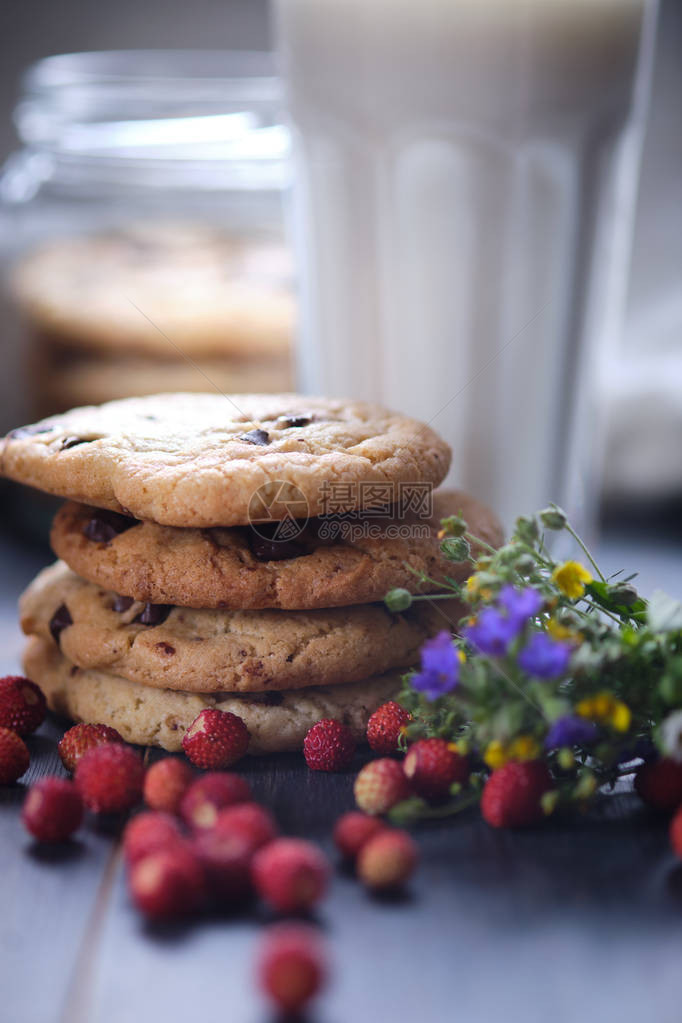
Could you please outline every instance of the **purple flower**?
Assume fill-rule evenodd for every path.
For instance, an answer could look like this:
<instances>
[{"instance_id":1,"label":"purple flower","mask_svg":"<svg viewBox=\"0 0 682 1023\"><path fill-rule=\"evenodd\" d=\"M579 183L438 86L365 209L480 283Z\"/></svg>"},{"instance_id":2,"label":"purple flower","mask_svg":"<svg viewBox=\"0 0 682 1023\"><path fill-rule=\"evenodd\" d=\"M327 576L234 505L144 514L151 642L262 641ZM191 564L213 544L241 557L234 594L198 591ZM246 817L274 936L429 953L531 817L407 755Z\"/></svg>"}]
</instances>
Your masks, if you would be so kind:
<instances>
[{"instance_id":1,"label":"purple flower","mask_svg":"<svg viewBox=\"0 0 682 1023\"><path fill-rule=\"evenodd\" d=\"M498 596L499 604L506 609L508 617L513 620L522 623L536 615L540 610L544 603L542 595L536 590L530 587L519 590L511 585L505 585L501 590Z\"/></svg>"},{"instance_id":2,"label":"purple flower","mask_svg":"<svg viewBox=\"0 0 682 1023\"><path fill-rule=\"evenodd\" d=\"M544 633L534 633L518 654L518 663L522 669L531 675L545 679L555 678L564 673L568 665L572 652L570 646L553 640Z\"/></svg>"},{"instance_id":3,"label":"purple flower","mask_svg":"<svg viewBox=\"0 0 682 1023\"><path fill-rule=\"evenodd\" d=\"M422 693L427 699L432 701L451 691L458 685L460 664L458 654L453 644L451 635L446 631L442 631L438 635L424 643L421 650L421 671L411 679L411 684L414 689Z\"/></svg>"},{"instance_id":4,"label":"purple flower","mask_svg":"<svg viewBox=\"0 0 682 1023\"><path fill-rule=\"evenodd\" d=\"M494 656L501 656L506 653L510 643L518 634L522 626L521 622L511 618L494 608L484 608L479 614L474 624L466 627L462 632L465 638L482 653Z\"/></svg>"},{"instance_id":5,"label":"purple flower","mask_svg":"<svg viewBox=\"0 0 682 1023\"><path fill-rule=\"evenodd\" d=\"M599 731L595 723L577 716L568 715L558 719L552 724L545 741L545 748L552 749L577 745L589 745L596 739Z\"/></svg>"}]
</instances>

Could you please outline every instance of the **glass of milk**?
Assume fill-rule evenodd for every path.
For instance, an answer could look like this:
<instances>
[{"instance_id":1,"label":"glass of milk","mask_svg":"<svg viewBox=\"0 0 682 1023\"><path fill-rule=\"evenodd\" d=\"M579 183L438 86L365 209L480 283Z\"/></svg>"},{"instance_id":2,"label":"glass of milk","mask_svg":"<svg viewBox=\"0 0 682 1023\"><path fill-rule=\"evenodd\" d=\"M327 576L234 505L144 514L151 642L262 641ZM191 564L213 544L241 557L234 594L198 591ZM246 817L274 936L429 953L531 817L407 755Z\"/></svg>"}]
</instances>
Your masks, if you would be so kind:
<instances>
[{"instance_id":1,"label":"glass of milk","mask_svg":"<svg viewBox=\"0 0 682 1023\"><path fill-rule=\"evenodd\" d=\"M302 293L299 381L303 391L374 399L431 423L453 446L450 480L491 503L509 526L516 516L557 500L583 525L592 500L599 447L590 384L597 360L618 331L654 35L655 0L275 0L277 30L294 138L295 170L293 217Z\"/></svg>"}]
</instances>

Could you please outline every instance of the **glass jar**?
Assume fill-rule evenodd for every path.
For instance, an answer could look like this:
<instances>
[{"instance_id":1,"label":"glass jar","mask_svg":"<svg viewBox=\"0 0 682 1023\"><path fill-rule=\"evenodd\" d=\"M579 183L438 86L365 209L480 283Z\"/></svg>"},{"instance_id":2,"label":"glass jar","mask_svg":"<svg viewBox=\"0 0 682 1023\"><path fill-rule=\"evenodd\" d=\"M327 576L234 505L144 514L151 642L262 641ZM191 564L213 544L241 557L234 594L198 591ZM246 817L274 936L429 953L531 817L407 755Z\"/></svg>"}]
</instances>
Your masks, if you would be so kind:
<instances>
[{"instance_id":1,"label":"glass jar","mask_svg":"<svg viewBox=\"0 0 682 1023\"><path fill-rule=\"evenodd\" d=\"M280 120L280 87L267 54L187 51L124 51L59 55L41 61L26 73L15 120L24 148L9 158L0 177L0 235L4 240L1 304L5 329L0 414L1 430L76 405L129 395L170 390L284 390L291 386L290 346L295 312L290 255L284 241L281 199L288 175L288 135Z\"/></svg>"}]
</instances>

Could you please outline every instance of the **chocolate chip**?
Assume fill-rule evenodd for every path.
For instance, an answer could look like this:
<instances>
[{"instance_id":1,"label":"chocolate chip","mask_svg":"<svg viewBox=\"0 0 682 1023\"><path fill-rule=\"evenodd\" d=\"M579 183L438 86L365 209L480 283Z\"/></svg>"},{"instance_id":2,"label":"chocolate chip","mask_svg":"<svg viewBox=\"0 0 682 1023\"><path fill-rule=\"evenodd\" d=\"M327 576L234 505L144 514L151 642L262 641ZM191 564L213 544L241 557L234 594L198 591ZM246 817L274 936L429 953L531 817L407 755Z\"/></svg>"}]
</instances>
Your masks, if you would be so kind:
<instances>
[{"instance_id":1,"label":"chocolate chip","mask_svg":"<svg viewBox=\"0 0 682 1023\"><path fill-rule=\"evenodd\" d=\"M128 610L135 601L132 597L117 595L112 606L114 611L118 613L122 613Z\"/></svg>"},{"instance_id":2,"label":"chocolate chip","mask_svg":"<svg viewBox=\"0 0 682 1023\"><path fill-rule=\"evenodd\" d=\"M55 431L55 426L42 423L38 423L14 429L8 434L8 438L19 439L36 435L49 433Z\"/></svg>"},{"instance_id":3,"label":"chocolate chip","mask_svg":"<svg viewBox=\"0 0 682 1023\"><path fill-rule=\"evenodd\" d=\"M91 541L101 543L109 543L114 537L139 524L138 520L106 509L102 509L96 512L83 529L83 535Z\"/></svg>"},{"instance_id":4,"label":"chocolate chip","mask_svg":"<svg viewBox=\"0 0 682 1023\"><path fill-rule=\"evenodd\" d=\"M238 439L255 445L265 446L270 443L270 438L267 431L260 429L255 429L239 436Z\"/></svg>"},{"instance_id":5,"label":"chocolate chip","mask_svg":"<svg viewBox=\"0 0 682 1023\"><path fill-rule=\"evenodd\" d=\"M276 522L271 524L260 524L257 532L254 528L249 529L248 538L250 549L254 557L260 561L275 561L291 559L302 556L305 552L304 547L294 539L278 539L275 534L281 523Z\"/></svg>"},{"instance_id":6,"label":"chocolate chip","mask_svg":"<svg viewBox=\"0 0 682 1023\"><path fill-rule=\"evenodd\" d=\"M66 628L74 623L66 604L62 604L54 613L49 623L49 630L56 644L59 645L61 632Z\"/></svg>"},{"instance_id":7,"label":"chocolate chip","mask_svg":"<svg viewBox=\"0 0 682 1023\"><path fill-rule=\"evenodd\" d=\"M279 421L284 427L291 428L300 428L310 424L312 421L312 417L305 415L299 415L293 414L280 417Z\"/></svg>"},{"instance_id":8,"label":"chocolate chip","mask_svg":"<svg viewBox=\"0 0 682 1023\"><path fill-rule=\"evenodd\" d=\"M84 438L72 435L61 438L59 450L63 451L85 443L89 443L89 441Z\"/></svg>"},{"instance_id":9,"label":"chocolate chip","mask_svg":"<svg viewBox=\"0 0 682 1023\"><path fill-rule=\"evenodd\" d=\"M171 645L165 642L160 642L155 644L156 648L160 650L163 653L170 656L175 654L175 648Z\"/></svg>"},{"instance_id":10,"label":"chocolate chip","mask_svg":"<svg viewBox=\"0 0 682 1023\"><path fill-rule=\"evenodd\" d=\"M160 605L147 603L142 611L134 620L134 621L147 626L155 626L160 624L165 621L172 609L170 605Z\"/></svg>"}]
</instances>

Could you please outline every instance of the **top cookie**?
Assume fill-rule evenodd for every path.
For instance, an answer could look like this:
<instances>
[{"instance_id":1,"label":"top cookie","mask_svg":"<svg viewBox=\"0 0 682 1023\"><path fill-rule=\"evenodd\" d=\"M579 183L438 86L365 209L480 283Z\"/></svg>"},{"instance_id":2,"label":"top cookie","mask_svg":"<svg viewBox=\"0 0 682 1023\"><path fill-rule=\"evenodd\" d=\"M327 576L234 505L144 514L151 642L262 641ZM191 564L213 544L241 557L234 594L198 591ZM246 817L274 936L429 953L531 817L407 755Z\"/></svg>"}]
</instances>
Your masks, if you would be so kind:
<instances>
[{"instance_id":1,"label":"top cookie","mask_svg":"<svg viewBox=\"0 0 682 1023\"><path fill-rule=\"evenodd\" d=\"M3 442L0 471L10 478L63 497L167 525L202 528L305 518L381 505L403 499L398 489L440 484L450 465L450 448L429 426L369 403L291 395L164 394L80 408L10 432Z\"/></svg>"},{"instance_id":2,"label":"top cookie","mask_svg":"<svg viewBox=\"0 0 682 1023\"><path fill-rule=\"evenodd\" d=\"M180 357L176 347L193 357L237 353L269 355L287 350L293 334L295 315L290 256L280 242L243 240L214 228L185 224L141 223L109 233L61 240L32 253L17 269L13 282L15 295L32 323L71 346L110 353L135 352L176 360Z\"/></svg>"}]
</instances>

